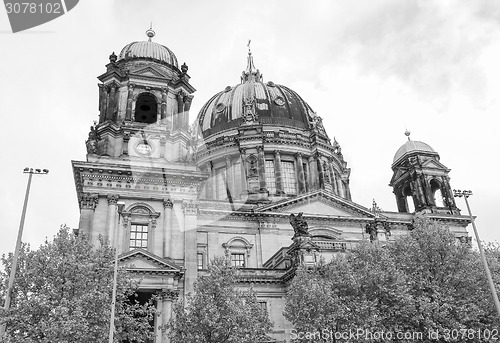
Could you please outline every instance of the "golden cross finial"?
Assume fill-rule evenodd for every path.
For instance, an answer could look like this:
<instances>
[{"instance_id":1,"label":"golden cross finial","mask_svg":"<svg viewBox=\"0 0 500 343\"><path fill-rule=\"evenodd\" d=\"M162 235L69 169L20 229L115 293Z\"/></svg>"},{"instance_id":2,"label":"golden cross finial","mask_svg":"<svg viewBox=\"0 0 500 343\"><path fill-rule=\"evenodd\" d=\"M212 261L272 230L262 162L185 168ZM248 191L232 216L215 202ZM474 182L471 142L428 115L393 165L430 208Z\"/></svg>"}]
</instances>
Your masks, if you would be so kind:
<instances>
[{"instance_id":1,"label":"golden cross finial","mask_svg":"<svg viewBox=\"0 0 500 343\"><path fill-rule=\"evenodd\" d=\"M251 54L251 50L250 46L251 42L251 38L250 40L249 38L247 46L248 48L248 53Z\"/></svg>"}]
</instances>

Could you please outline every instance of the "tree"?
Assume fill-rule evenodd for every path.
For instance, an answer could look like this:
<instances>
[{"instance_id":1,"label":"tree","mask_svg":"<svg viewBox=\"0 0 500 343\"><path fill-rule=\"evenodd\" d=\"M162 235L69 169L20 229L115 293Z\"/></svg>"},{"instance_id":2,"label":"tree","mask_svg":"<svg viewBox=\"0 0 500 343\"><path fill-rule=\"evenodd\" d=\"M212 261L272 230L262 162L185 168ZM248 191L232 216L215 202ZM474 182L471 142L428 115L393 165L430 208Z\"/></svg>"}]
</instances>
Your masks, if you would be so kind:
<instances>
[{"instance_id":1,"label":"tree","mask_svg":"<svg viewBox=\"0 0 500 343\"><path fill-rule=\"evenodd\" d=\"M323 262L314 268L299 267L287 293L284 316L294 324L293 338L300 342L329 342L346 341L349 332L358 333L401 330L401 323L410 316L412 310L408 303L405 281L403 277L397 270L387 251L369 243L362 243L358 248L345 254L336 255L328 264ZM387 314L398 314L398 321ZM363 336L362 341L371 341Z\"/></svg>"},{"instance_id":2,"label":"tree","mask_svg":"<svg viewBox=\"0 0 500 343\"><path fill-rule=\"evenodd\" d=\"M237 276L237 270L229 265L227 260L223 258L215 258L209 267L208 275L199 277L194 286L194 294L187 295L187 304L179 300L174 306L174 315L165 328L172 343L249 343L258 342L270 331L272 326L266 310L260 307L253 289L245 291L236 288Z\"/></svg>"},{"instance_id":3,"label":"tree","mask_svg":"<svg viewBox=\"0 0 500 343\"><path fill-rule=\"evenodd\" d=\"M409 287L409 291L415 311L412 321L413 329L421 332L438 331L442 333L446 333L452 330L489 330L498 329L498 324L493 303L479 255L469 245L460 243L450 231L442 225L423 217L417 217L415 223L415 229L408 235L400 237L393 244L388 246L391 256L398 264L398 269L404 273ZM465 339L460 336L462 342L482 342L484 337L479 337Z\"/></svg>"},{"instance_id":4,"label":"tree","mask_svg":"<svg viewBox=\"0 0 500 343\"><path fill-rule=\"evenodd\" d=\"M447 228L424 218L417 218L414 230L385 246L364 242L351 251L337 256L329 263L320 265L313 269L299 268L289 287L284 316L294 324L295 332L309 333L309 338L304 334L297 341L331 342L344 341L341 336L335 337L334 333L361 332L363 341L369 341L373 337L365 333L390 332L396 338L397 333L422 333L424 339L431 332L439 332L439 336L431 338L433 342L444 342L453 338L452 334L458 334L461 342L484 342L484 336L477 335L479 331L496 329L494 309L478 254L467 245L459 242ZM399 336L397 342L411 342L419 339L415 337ZM490 255L499 256L498 250L490 249ZM496 272L500 263L495 263ZM475 337L470 330L476 330ZM321 335L326 328L326 335Z\"/></svg>"},{"instance_id":5,"label":"tree","mask_svg":"<svg viewBox=\"0 0 500 343\"><path fill-rule=\"evenodd\" d=\"M0 320L7 324L6 342L35 343L55 342L62 343L107 342L108 338L112 284L114 268L114 250L101 238L99 247L93 247L83 235L75 236L64 226L59 231L51 243L47 241L37 250L32 250L26 245L22 246L12 294L11 308L7 311L0 310ZM126 340L133 342L143 342L152 337L150 322L155 310L152 303L140 304L135 300L137 285L121 268L118 275L116 307L115 342ZM2 261L6 271L1 274L3 289L5 290L12 260L12 253L7 257L3 256Z\"/></svg>"}]
</instances>

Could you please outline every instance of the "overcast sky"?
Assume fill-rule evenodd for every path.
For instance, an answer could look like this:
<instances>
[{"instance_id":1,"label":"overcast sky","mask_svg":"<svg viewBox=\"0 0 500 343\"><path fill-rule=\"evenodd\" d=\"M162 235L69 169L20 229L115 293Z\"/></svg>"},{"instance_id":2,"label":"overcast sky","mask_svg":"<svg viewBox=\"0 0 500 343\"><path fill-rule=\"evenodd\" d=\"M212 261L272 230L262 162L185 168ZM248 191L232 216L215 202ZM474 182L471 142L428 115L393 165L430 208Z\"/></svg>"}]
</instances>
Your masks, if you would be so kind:
<instances>
[{"instance_id":1,"label":"overcast sky","mask_svg":"<svg viewBox=\"0 0 500 343\"><path fill-rule=\"evenodd\" d=\"M251 39L255 65L263 74L264 80L286 85L297 92L323 119L330 138L336 138L351 169L351 188L353 201L370 208L373 198L383 210L396 211L396 202L389 184L392 174L391 165L394 154L405 141L404 131L409 128L413 140L425 141L440 154L442 163L451 169L452 188L470 189L475 193L469 200L482 238L487 241L500 240L497 217L500 188L498 179L500 136L500 0L410 1L392 0L238 1L194 1L84 0L64 16L29 31L12 34L5 10L0 9L0 116L2 128L0 155L0 221L1 225L0 254L13 251L20 218L27 178L22 172L25 166L50 169L48 176L34 176L23 238L35 247L55 234L62 223L78 227L79 211L70 160L85 160L85 141L93 121L98 119L98 75L104 73L110 52L118 53L128 42L146 39L145 32L153 21L154 41L169 47L176 55L180 64L187 62L192 85L197 89L191 110L191 121L210 97L227 86L239 83L241 72L246 66L247 40ZM457 199L457 203L466 215L464 199Z\"/></svg>"}]
</instances>

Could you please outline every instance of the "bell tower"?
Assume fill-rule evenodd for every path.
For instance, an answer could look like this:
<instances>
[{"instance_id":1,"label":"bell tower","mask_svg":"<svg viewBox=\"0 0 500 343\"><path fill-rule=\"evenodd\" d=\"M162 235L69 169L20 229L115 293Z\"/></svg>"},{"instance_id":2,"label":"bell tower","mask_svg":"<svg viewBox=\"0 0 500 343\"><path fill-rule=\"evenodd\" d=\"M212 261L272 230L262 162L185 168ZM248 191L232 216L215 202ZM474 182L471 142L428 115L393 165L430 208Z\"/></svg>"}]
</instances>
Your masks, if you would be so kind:
<instances>
[{"instance_id":1,"label":"bell tower","mask_svg":"<svg viewBox=\"0 0 500 343\"><path fill-rule=\"evenodd\" d=\"M422 212L433 213L454 214L459 215L460 213L455 203L452 190L449 181L449 169L441 163L439 154L426 143L418 141L414 141L410 139L410 132L406 130L405 134L408 138L407 142L399 148L394 157L392 166L393 176L390 182L389 186L393 187L393 191L396 197L398 212Z\"/></svg>"},{"instance_id":2,"label":"bell tower","mask_svg":"<svg viewBox=\"0 0 500 343\"><path fill-rule=\"evenodd\" d=\"M118 249L122 266L134 265L141 277L140 288L142 292L176 294L181 296L191 291L197 274L197 239L196 232L198 208L197 199L201 185L208 176L196 168L196 139L189 125L189 111L195 89L190 83L188 67L185 63L179 67L176 56L169 48L153 41L156 32L150 29L146 31L147 40L129 43L121 51L119 55L111 54L104 74L99 76L99 112L86 140L87 156L85 161L72 161L80 212L79 232L87 236L96 245L102 236ZM168 320L169 307L173 297L167 297L158 302L159 310L168 314L157 320ZM160 337L155 342L162 342Z\"/></svg>"}]
</instances>

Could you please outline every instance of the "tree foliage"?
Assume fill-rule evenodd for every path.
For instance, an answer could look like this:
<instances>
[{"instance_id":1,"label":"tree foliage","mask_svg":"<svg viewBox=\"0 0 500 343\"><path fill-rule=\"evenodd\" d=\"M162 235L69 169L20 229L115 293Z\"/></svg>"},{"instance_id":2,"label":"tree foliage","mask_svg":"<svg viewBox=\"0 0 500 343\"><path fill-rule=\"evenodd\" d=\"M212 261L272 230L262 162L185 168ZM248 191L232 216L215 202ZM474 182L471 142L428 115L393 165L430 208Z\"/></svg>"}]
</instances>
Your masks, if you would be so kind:
<instances>
[{"instance_id":1,"label":"tree foliage","mask_svg":"<svg viewBox=\"0 0 500 343\"><path fill-rule=\"evenodd\" d=\"M346 340L336 340L332 332L364 332L363 341L370 341L371 336L365 333L391 332L396 342L415 342L415 337L395 339L397 333L422 333L425 341L430 332L439 332L439 337L433 337L432 342L445 342L454 329L458 334L461 342L481 342L485 339L476 332L498 329L498 321L478 254L466 244L460 243L447 228L423 218L418 218L414 230L385 246L365 242L346 254L337 255L331 262L321 264L313 269L299 268L287 294L284 316L293 323L295 332L311 333L320 332L312 341L317 342L333 342ZM497 262L492 270L499 276L500 267L500 250L490 247L491 257L496 252ZM296 342L309 342L312 336L301 335ZM476 330L473 336L470 330Z\"/></svg>"},{"instance_id":2,"label":"tree foliage","mask_svg":"<svg viewBox=\"0 0 500 343\"><path fill-rule=\"evenodd\" d=\"M8 325L5 341L18 343L73 342L107 342L108 338L114 264L114 250L102 239L99 247L93 247L86 237L73 235L66 227L62 227L51 243L47 241L37 250L32 250L26 245L22 246L14 285L11 295L11 306L8 311L0 310L0 320ZM117 286L115 334L115 342L126 340L133 342L144 342L152 336L149 323L155 311L152 302L140 304L135 300L137 287L124 270L119 270ZM1 274L3 289L5 291L12 261L12 255L2 257L5 272Z\"/></svg>"},{"instance_id":3,"label":"tree foliage","mask_svg":"<svg viewBox=\"0 0 500 343\"><path fill-rule=\"evenodd\" d=\"M210 266L208 275L199 277L194 286L194 294L188 295L186 305L181 300L174 305L174 315L165 328L172 343L251 343L260 341L271 329L272 325L268 317L267 311L261 307L257 300L255 293L252 289L246 291L235 288L237 270L229 266L228 261L222 258L218 258L213 260Z\"/></svg>"}]
</instances>

